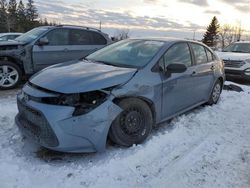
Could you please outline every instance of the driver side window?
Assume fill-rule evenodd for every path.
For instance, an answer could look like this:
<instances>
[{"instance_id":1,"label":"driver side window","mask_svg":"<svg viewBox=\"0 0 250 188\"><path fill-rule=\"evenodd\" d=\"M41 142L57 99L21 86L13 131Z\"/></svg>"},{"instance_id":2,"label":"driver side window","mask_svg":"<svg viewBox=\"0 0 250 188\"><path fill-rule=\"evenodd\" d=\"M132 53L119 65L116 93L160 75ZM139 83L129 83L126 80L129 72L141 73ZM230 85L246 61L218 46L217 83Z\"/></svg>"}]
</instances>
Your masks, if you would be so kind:
<instances>
[{"instance_id":1,"label":"driver side window","mask_svg":"<svg viewBox=\"0 0 250 188\"><path fill-rule=\"evenodd\" d=\"M69 30L67 29L55 29L51 31L45 36L48 39L49 43L48 45L50 46L54 46L69 45Z\"/></svg>"},{"instance_id":2,"label":"driver side window","mask_svg":"<svg viewBox=\"0 0 250 188\"><path fill-rule=\"evenodd\" d=\"M192 61L190 52L189 47L187 43L179 43L174 45L165 53L164 58L165 67L166 67L170 64L183 64L187 66L188 67L192 65Z\"/></svg>"}]
</instances>

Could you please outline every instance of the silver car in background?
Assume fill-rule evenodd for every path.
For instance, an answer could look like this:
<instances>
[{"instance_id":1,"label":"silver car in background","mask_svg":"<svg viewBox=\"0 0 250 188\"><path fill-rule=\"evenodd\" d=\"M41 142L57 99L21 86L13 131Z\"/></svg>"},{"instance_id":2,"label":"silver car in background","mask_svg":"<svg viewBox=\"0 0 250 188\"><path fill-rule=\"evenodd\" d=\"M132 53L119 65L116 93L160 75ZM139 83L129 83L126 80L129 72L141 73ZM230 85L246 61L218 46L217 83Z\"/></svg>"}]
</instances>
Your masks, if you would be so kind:
<instances>
[{"instance_id":1,"label":"silver car in background","mask_svg":"<svg viewBox=\"0 0 250 188\"><path fill-rule=\"evenodd\" d=\"M82 60L60 64L44 69L29 80L17 97L19 112L16 117L16 123L23 133L44 147L54 150L66 152L100 152L105 150L106 142L108 137L116 144L127 147L144 142L154 126L205 103L211 105L216 103L219 99L225 79L223 63L219 59L216 54L203 44L191 41L176 39L164 39L147 38L143 39L130 39L115 43L93 53Z\"/></svg>"},{"instance_id":2,"label":"silver car in background","mask_svg":"<svg viewBox=\"0 0 250 188\"><path fill-rule=\"evenodd\" d=\"M0 42L6 41L13 40L22 35L24 33L0 33Z\"/></svg>"}]
</instances>

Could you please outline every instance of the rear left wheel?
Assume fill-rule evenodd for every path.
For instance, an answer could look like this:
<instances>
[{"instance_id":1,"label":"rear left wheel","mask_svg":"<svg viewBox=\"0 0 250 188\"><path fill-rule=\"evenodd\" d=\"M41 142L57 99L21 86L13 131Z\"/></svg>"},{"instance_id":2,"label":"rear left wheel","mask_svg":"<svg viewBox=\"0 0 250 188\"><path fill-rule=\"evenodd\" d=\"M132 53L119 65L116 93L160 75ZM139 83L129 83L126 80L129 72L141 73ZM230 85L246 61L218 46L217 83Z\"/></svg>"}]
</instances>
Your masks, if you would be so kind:
<instances>
[{"instance_id":1,"label":"rear left wheel","mask_svg":"<svg viewBox=\"0 0 250 188\"><path fill-rule=\"evenodd\" d=\"M153 124L153 119L151 110L147 104L143 101L139 99L135 99L133 98L131 99L126 99L119 102L118 104L123 110L119 115L114 121L111 126L109 133L109 136L112 141L117 144L123 146L128 147L133 145L134 144L139 144L141 143L147 138L151 131Z\"/></svg>"},{"instance_id":2,"label":"rear left wheel","mask_svg":"<svg viewBox=\"0 0 250 188\"><path fill-rule=\"evenodd\" d=\"M222 89L222 84L219 79L215 84L213 88L212 92L210 96L210 98L208 102L208 105L218 104L217 103L220 97Z\"/></svg>"}]
</instances>

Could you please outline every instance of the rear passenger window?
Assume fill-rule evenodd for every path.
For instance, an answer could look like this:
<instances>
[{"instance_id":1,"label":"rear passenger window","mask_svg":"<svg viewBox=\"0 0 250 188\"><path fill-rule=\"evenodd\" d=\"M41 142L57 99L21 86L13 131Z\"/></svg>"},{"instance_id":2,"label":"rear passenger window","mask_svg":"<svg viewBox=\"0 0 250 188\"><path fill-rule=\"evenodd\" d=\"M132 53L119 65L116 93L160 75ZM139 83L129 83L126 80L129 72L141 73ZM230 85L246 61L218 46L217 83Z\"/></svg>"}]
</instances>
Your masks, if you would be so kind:
<instances>
[{"instance_id":1,"label":"rear passenger window","mask_svg":"<svg viewBox=\"0 0 250 188\"><path fill-rule=\"evenodd\" d=\"M70 35L69 37L71 46L72 45L92 45L92 37L91 32L84 30L76 29L72 29L74 30L70 30Z\"/></svg>"},{"instance_id":2,"label":"rear passenger window","mask_svg":"<svg viewBox=\"0 0 250 188\"><path fill-rule=\"evenodd\" d=\"M196 44L191 44L192 48L194 52L195 59L197 64L202 64L207 63L208 59L207 61L207 55L205 49L202 45Z\"/></svg>"},{"instance_id":3,"label":"rear passenger window","mask_svg":"<svg viewBox=\"0 0 250 188\"><path fill-rule=\"evenodd\" d=\"M187 66L187 67L192 65L191 55L190 52L189 47L187 43L179 43L174 45L168 50L164 56L165 65L174 64L183 64Z\"/></svg>"},{"instance_id":4,"label":"rear passenger window","mask_svg":"<svg viewBox=\"0 0 250 188\"><path fill-rule=\"evenodd\" d=\"M90 33L92 34L93 42L94 45L106 45L107 43L106 39L101 35L95 32Z\"/></svg>"},{"instance_id":5,"label":"rear passenger window","mask_svg":"<svg viewBox=\"0 0 250 188\"><path fill-rule=\"evenodd\" d=\"M212 62L213 60L213 55L207 48L206 50L208 61L208 62Z\"/></svg>"}]
</instances>

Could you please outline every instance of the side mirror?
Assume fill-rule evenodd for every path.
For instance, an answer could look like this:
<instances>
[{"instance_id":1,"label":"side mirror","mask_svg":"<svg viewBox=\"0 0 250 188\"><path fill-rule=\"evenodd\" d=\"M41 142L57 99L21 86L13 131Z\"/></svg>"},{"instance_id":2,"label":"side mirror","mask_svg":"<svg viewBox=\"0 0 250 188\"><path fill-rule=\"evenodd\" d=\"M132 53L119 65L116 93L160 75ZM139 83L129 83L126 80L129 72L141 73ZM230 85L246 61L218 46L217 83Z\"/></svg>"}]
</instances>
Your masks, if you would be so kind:
<instances>
[{"instance_id":1,"label":"side mirror","mask_svg":"<svg viewBox=\"0 0 250 188\"><path fill-rule=\"evenodd\" d=\"M45 37L44 38L40 38L37 43L40 47L41 46L49 44L49 40Z\"/></svg>"},{"instance_id":2,"label":"side mirror","mask_svg":"<svg viewBox=\"0 0 250 188\"><path fill-rule=\"evenodd\" d=\"M182 73L186 71L187 69L187 67L183 64L169 64L166 69L166 73Z\"/></svg>"}]
</instances>

